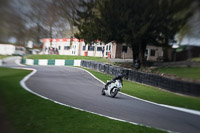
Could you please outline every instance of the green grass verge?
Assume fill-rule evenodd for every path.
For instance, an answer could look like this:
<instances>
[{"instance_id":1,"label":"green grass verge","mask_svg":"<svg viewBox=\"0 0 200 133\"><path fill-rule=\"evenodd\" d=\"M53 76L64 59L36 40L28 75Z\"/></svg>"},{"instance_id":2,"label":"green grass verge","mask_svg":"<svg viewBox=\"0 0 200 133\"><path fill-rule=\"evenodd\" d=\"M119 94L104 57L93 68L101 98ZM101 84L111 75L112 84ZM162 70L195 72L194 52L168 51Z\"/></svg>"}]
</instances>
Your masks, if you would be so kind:
<instances>
[{"instance_id":1,"label":"green grass verge","mask_svg":"<svg viewBox=\"0 0 200 133\"><path fill-rule=\"evenodd\" d=\"M197 58L192 58L191 62L192 61L197 62L200 62L200 57L195 57Z\"/></svg>"},{"instance_id":2,"label":"green grass verge","mask_svg":"<svg viewBox=\"0 0 200 133\"><path fill-rule=\"evenodd\" d=\"M155 71L159 71L157 72L161 73L176 75L178 77L185 78L193 80L200 80L200 67L166 67L162 68L159 68Z\"/></svg>"},{"instance_id":3,"label":"green grass verge","mask_svg":"<svg viewBox=\"0 0 200 133\"><path fill-rule=\"evenodd\" d=\"M26 59L58 59L73 60L89 60L101 62L108 62L108 60L106 58L100 57L84 56L77 56L63 55L28 55L23 57Z\"/></svg>"},{"instance_id":4,"label":"green grass verge","mask_svg":"<svg viewBox=\"0 0 200 133\"><path fill-rule=\"evenodd\" d=\"M11 55L0 55L0 59L2 59L10 56Z\"/></svg>"},{"instance_id":5,"label":"green grass verge","mask_svg":"<svg viewBox=\"0 0 200 133\"><path fill-rule=\"evenodd\" d=\"M128 81L129 80L124 80L123 88L121 90L122 92L139 98L157 103L163 104L180 107L197 110L200 110L200 98L195 97L178 95L174 93L162 90L158 88L145 85L134 82ZM102 80L105 84L107 80L110 80L114 77L112 76L98 72L96 72L96 71L84 68L85 69L92 73L95 76L101 80Z\"/></svg>"},{"instance_id":6,"label":"green grass verge","mask_svg":"<svg viewBox=\"0 0 200 133\"><path fill-rule=\"evenodd\" d=\"M43 99L26 91L19 85L19 81L26 75L30 73L30 71L5 68L0 68L0 96L3 101L6 111L8 118L11 122L11 125L16 133L40 133L38 132L47 133L107 133L105 132L114 133L123 133L121 132L130 133L145 133L143 132L153 133L164 132L159 130L142 126L128 124L130 123L121 122L96 115L82 111L77 110L72 108L56 104L48 100Z\"/></svg>"}]
</instances>

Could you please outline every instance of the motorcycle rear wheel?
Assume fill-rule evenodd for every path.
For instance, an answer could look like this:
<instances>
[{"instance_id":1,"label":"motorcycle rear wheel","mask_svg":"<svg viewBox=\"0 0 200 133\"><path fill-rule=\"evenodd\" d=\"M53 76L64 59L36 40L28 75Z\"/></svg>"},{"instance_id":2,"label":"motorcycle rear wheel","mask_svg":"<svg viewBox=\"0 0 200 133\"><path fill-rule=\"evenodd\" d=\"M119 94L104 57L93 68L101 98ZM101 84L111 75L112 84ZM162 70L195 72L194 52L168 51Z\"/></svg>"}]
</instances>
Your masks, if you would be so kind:
<instances>
[{"instance_id":1,"label":"motorcycle rear wheel","mask_svg":"<svg viewBox=\"0 0 200 133\"><path fill-rule=\"evenodd\" d=\"M105 90L104 92L105 88L103 88L101 92L102 95L105 95Z\"/></svg>"}]
</instances>

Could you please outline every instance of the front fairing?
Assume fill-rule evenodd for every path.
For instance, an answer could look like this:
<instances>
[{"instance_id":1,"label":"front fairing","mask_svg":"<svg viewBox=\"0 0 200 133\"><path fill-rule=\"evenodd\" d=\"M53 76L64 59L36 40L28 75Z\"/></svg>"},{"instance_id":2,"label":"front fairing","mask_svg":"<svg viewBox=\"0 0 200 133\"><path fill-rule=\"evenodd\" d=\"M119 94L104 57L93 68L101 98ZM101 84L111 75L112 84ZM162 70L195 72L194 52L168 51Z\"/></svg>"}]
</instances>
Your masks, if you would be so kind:
<instances>
[{"instance_id":1,"label":"front fairing","mask_svg":"<svg viewBox=\"0 0 200 133\"><path fill-rule=\"evenodd\" d=\"M116 80L116 87L120 89L122 88L122 84L120 80Z\"/></svg>"}]
</instances>

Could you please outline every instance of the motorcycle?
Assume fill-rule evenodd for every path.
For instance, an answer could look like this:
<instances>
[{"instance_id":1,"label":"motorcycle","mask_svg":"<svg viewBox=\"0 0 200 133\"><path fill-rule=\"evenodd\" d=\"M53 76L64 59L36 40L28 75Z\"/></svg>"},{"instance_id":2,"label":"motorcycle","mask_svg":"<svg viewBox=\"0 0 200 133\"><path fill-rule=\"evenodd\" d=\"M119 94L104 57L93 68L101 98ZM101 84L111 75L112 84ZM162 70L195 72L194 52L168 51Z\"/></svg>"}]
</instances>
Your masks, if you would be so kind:
<instances>
[{"instance_id":1,"label":"motorcycle","mask_svg":"<svg viewBox=\"0 0 200 133\"><path fill-rule=\"evenodd\" d=\"M113 79L111 80L113 81L110 81L108 80L106 85L105 86L102 90L101 94L103 95L107 95L112 97L113 98L116 96L122 87L123 85L123 79L122 81L123 76L121 75L118 76Z\"/></svg>"}]
</instances>

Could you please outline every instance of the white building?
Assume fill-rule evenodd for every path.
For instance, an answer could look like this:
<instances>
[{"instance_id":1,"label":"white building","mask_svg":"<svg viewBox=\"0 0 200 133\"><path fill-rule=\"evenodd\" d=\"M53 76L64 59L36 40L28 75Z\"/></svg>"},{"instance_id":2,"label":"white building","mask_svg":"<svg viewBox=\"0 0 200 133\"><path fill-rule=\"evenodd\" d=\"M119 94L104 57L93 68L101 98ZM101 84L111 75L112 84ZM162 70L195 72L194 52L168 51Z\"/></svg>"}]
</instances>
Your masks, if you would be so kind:
<instances>
[{"instance_id":1,"label":"white building","mask_svg":"<svg viewBox=\"0 0 200 133\"><path fill-rule=\"evenodd\" d=\"M25 55L26 51L26 49L22 46L18 46L10 44L0 44L0 55L18 55L22 56Z\"/></svg>"},{"instance_id":2,"label":"white building","mask_svg":"<svg viewBox=\"0 0 200 133\"><path fill-rule=\"evenodd\" d=\"M70 53L71 51L71 55L80 55L80 51L79 48L80 50L79 45L79 40L75 38L73 38L71 50Z\"/></svg>"},{"instance_id":3,"label":"white building","mask_svg":"<svg viewBox=\"0 0 200 133\"><path fill-rule=\"evenodd\" d=\"M70 47L70 39L66 38L60 39L55 39L45 38L47 39L42 39L43 41L43 53L46 54L51 54L68 55L73 55L90 56L95 56L100 57L104 56L102 54L103 45L100 45L100 41L92 45L86 45L83 39L79 39L81 40L74 38L72 40L72 44Z\"/></svg>"},{"instance_id":4,"label":"white building","mask_svg":"<svg viewBox=\"0 0 200 133\"><path fill-rule=\"evenodd\" d=\"M160 60L163 56L164 54L163 53L163 49L164 48L155 46L149 45L147 45L145 53L146 60L149 61L156 61Z\"/></svg>"},{"instance_id":5,"label":"white building","mask_svg":"<svg viewBox=\"0 0 200 133\"><path fill-rule=\"evenodd\" d=\"M122 59L131 59L133 58L133 54L132 49L125 44L126 43L120 44L116 44L115 42L111 42L107 44L106 43L105 48L104 57L108 57L113 59L117 58ZM147 45L146 47L145 56L147 61L159 61L163 59L163 48L161 47L159 47L151 45ZM108 54L109 52L109 56Z\"/></svg>"},{"instance_id":6,"label":"white building","mask_svg":"<svg viewBox=\"0 0 200 133\"><path fill-rule=\"evenodd\" d=\"M43 39L44 44L43 49L43 53L46 54L50 54L69 55L77 55L86 56L103 57L107 57L115 59L115 58L128 59L132 59L133 57L132 58L133 52L132 54L132 49L125 44L116 44L115 42L111 42L105 45L106 44L103 44L98 40L95 41L97 42L91 45L87 44L86 45L83 39L77 40L79 39L73 38L72 40L72 44L70 48L70 39L66 38L62 38L64 39ZM163 57L163 51L162 47L147 45L145 55L147 61L157 61Z\"/></svg>"},{"instance_id":7,"label":"white building","mask_svg":"<svg viewBox=\"0 0 200 133\"><path fill-rule=\"evenodd\" d=\"M46 54L52 54L67 55L80 55L79 48L79 40L75 38L72 39L72 44L70 48L70 39L66 38L60 39L56 38L58 39L52 39L48 38L46 39L42 39L43 41L43 53Z\"/></svg>"},{"instance_id":8,"label":"white building","mask_svg":"<svg viewBox=\"0 0 200 133\"><path fill-rule=\"evenodd\" d=\"M92 44L93 45L85 44L86 43L82 40L80 40L80 52L81 50L80 55L83 56L92 56L99 57L103 57L103 51L102 53L103 49L105 49L105 45L100 43L101 42L97 40L96 43ZM105 57L105 54L104 55Z\"/></svg>"},{"instance_id":9,"label":"white building","mask_svg":"<svg viewBox=\"0 0 200 133\"><path fill-rule=\"evenodd\" d=\"M88 48L83 39L80 39L79 46L79 52L81 56L87 56L87 54Z\"/></svg>"},{"instance_id":10,"label":"white building","mask_svg":"<svg viewBox=\"0 0 200 133\"><path fill-rule=\"evenodd\" d=\"M0 55L13 55L15 52L15 46L11 44L0 44Z\"/></svg>"}]
</instances>

